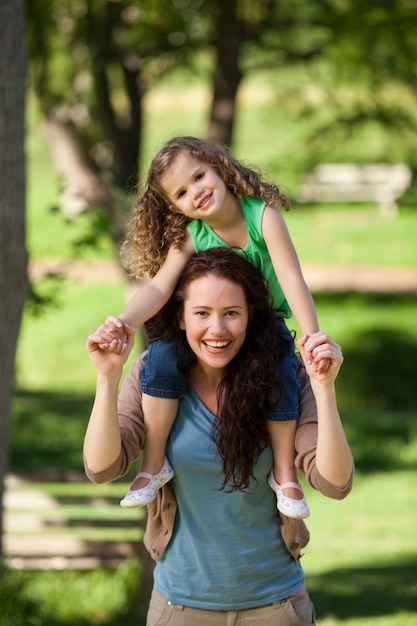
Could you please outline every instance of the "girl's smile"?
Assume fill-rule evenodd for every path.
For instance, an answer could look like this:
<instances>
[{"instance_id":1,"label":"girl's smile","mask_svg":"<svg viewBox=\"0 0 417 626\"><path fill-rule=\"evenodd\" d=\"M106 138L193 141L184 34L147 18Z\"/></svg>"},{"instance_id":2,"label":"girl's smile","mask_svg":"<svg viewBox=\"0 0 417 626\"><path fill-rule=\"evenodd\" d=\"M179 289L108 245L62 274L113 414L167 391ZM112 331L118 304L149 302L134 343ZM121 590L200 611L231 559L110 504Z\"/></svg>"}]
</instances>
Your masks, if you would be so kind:
<instances>
[{"instance_id":1,"label":"girl's smile","mask_svg":"<svg viewBox=\"0 0 417 626\"><path fill-rule=\"evenodd\" d=\"M204 195L200 202L199 203L197 208L199 209L203 209L208 207L210 204L213 197L213 192L211 192L209 193Z\"/></svg>"}]
</instances>

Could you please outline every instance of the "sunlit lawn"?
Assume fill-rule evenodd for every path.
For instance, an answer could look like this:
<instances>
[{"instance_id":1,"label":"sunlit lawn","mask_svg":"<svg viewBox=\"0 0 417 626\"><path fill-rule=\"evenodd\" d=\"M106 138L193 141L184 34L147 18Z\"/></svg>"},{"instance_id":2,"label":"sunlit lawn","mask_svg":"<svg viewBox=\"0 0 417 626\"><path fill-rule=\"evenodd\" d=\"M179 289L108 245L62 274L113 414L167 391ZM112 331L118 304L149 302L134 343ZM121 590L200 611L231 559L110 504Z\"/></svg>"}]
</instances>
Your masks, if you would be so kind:
<instances>
[{"instance_id":1,"label":"sunlit lawn","mask_svg":"<svg viewBox=\"0 0 417 626\"><path fill-rule=\"evenodd\" d=\"M316 605L320 626L417 626L417 591L415 574L417 566L417 494L415 486L417 463L417 421L415 394L417 375L417 302L415 296L316 293L315 297L321 326L342 344L345 360L338 383L342 415L357 464L357 476L352 494L343 502L330 501L306 488L312 514L308 522L312 538L303 558L307 584ZM85 338L109 313L121 310L128 295L122 281L65 279L40 286L57 301L38 318L25 313L17 357L17 384L12 414L10 470L33 476L33 488L44 490L59 502L59 515L85 520L85 527L71 530L89 539L108 539L109 530L90 525L94 519L126 520L129 516L116 504L127 484L96 486L84 482L68 484L36 482L36 473L50 468L82 470L82 441L94 393L95 371L84 350ZM133 610L140 567L132 560L114 572L9 572L0 589L0 626L120 626L142 626ZM294 207L285 217L302 263L346 263L417 268L417 214L414 207L403 208L394 220L386 220L376 206ZM49 256L66 260L73 255L72 243L86 231L88 219L68 223L57 210L58 183L38 127L29 134L28 245L32 260L41 261ZM243 111L237 122L239 134L236 146L239 155L265 169L291 190L298 179L291 171L291 158L302 160L299 150L301 126L272 111ZM170 116L166 116L166 98L162 93L148 104L143 165L165 139L177 133L204 134L206 95L201 93L194 109L184 114L184 92L177 101L170 100ZM86 257L97 262L114 258L114 251L107 240L98 249L89 251ZM138 529L124 529L130 539ZM254 135L242 132L250 127Z\"/></svg>"},{"instance_id":2,"label":"sunlit lawn","mask_svg":"<svg viewBox=\"0 0 417 626\"><path fill-rule=\"evenodd\" d=\"M395 297L341 294L337 297L318 294L319 316L326 320L331 330L341 336L345 359L339 382L342 415L357 463L357 477L352 494L344 502L333 502L307 488L312 515L308 522L312 537L303 559L308 584L323 626L359 625L386 626L417 625L417 612L414 570L417 559L417 500L415 486L417 462L417 424L413 389L417 373L415 359L410 358L417 343L414 322L417 312L416 299ZM50 311L43 318L26 320L19 360L25 364L19 367L21 390L16 392L13 415L11 462L13 471L36 472L50 467L82 469L81 444L93 396L94 371L84 351L84 336L92 314L100 316L98 301L115 302L115 286L74 284L69 283L70 304ZM110 486L45 484L42 488L60 501L60 515L88 520L85 529L71 530L89 540L109 539L111 533L90 525L93 519L127 519L116 501L125 490L127 482ZM46 612L58 610L69 616L59 622L43 622L44 626L64 626L76 623L74 603L60 604L49 591L56 580L62 580L68 594L77 594L81 579L86 590L98 581L95 575L57 572L53 579L42 573L27 578L27 593L34 593ZM76 328L81 340L71 341L65 362L57 369L54 349L41 361L42 366L36 369L36 352L55 325L59 330L50 345L61 345L65 353L66 327ZM86 624L119 625L120 604L108 605L102 622L98 616L97 596L88 592L90 603L84 598L82 608ZM113 576L103 571L99 579L101 590L117 585L133 584L123 568ZM99 504L103 495L110 495L114 504ZM366 341L375 328L379 329L370 343ZM73 496L81 500L76 504L66 501ZM138 529L130 529L127 536L134 537ZM398 318L402 319L402 331L398 330ZM130 626L129 618L123 617L122 622Z\"/></svg>"}]
</instances>

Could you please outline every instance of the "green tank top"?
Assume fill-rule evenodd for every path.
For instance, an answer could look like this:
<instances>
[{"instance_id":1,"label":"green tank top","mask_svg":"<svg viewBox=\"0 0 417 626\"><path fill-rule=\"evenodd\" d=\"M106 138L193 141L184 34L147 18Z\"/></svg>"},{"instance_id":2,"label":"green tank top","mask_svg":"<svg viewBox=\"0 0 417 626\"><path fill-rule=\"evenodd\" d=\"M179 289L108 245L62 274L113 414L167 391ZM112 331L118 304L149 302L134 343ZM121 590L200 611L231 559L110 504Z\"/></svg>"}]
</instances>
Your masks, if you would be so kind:
<instances>
[{"instance_id":1,"label":"green tank top","mask_svg":"<svg viewBox=\"0 0 417 626\"><path fill-rule=\"evenodd\" d=\"M244 215L248 236L248 243L244 249L236 251L250 261L253 265L261 270L267 281L273 300L274 307L279 310L282 315L287 318L291 317L291 311L277 279L267 247L262 234L262 220L265 207L265 203L259 199L243 196L240 201ZM217 235L211 227L201 220L193 220L187 227L196 252L218 247L231 247Z\"/></svg>"}]
</instances>

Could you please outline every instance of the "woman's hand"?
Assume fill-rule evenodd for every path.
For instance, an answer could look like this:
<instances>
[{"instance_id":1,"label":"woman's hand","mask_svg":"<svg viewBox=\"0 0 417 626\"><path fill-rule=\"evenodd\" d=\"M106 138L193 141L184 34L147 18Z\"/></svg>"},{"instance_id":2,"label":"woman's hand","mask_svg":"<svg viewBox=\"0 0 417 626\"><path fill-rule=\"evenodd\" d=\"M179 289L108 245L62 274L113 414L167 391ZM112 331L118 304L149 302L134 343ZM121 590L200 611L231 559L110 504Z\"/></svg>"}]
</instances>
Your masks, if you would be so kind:
<instances>
[{"instance_id":1,"label":"woman's hand","mask_svg":"<svg viewBox=\"0 0 417 626\"><path fill-rule=\"evenodd\" d=\"M318 433L316 449L316 464L319 474L331 483L343 490L352 478L353 468L353 458L343 428L338 410L334 383L343 361L341 347L325 333L317 332L310 336L303 336L298 342L316 401L318 420ZM330 366L324 371L320 371L319 363L324 359L329 359Z\"/></svg>"},{"instance_id":2,"label":"woman's hand","mask_svg":"<svg viewBox=\"0 0 417 626\"><path fill-rule=\"evenodd\" d=\"M333 385L343 362L343 355L340 345L323 332L319 331L310 336L306 335L297 340L303 360L308 374L312 382ZM329 364L326 370L320 369L320 363L327 360Z\"/></svg>"},{"instance_id":3,"label":"woman's hand","mask_svg":"<svg viewBox=\"0 0 417 626\"><path fill-rule=\"evenodd\" d=\"M122 350L115 352L107 350L103 350L100 346L106 343L111 343L113 337L109 334L107 322L98 328L94 333L88 336L86 343L86 349L92 361L100 373L109 373L117 369L122 369L129 355L134 344L135 334L135 328L125 323L122 329L124 341L124 346Z\"/></svg>"}]
</instances>

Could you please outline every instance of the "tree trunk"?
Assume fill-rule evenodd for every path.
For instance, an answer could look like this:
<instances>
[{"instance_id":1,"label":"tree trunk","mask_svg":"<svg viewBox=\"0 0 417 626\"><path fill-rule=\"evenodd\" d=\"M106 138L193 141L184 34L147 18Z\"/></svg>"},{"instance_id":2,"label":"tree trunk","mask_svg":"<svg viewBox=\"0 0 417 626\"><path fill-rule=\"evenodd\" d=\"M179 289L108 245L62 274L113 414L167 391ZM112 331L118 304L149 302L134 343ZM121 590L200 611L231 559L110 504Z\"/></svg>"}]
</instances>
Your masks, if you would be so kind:
<instances>
[{"instance_id":1,"label":"tree trunk","mask_svg":"<svg viewBox=\"0 0 417 626\"><path fill-rule=\"evenodd\" d=\"M24 0L14 0L0 3L0 165L0 349L1 361L0 384L0 542L3 534L2 512L3 508L4 479L7 470L10 404L14 381L14 367L16 348L23 308L27 290L27 257L25 243L25 160L24 149L26 74L26 62L24 15Z\"/></svg>"},{"instance_id":2,"label":"tree trunk","mask_svg":"<svg viewBox=\"0 0 417 626\"><path fill-rule=\"evenodd\" d=\"M112 29L114 20L119 21L121 9L117 3L105 2L99 9L97 4L88 3L87 19L88 29L88 44L97 111L104 137L112 144L114 162L112 166L112 171L116 184L125 192L130 192L138 186L138 161L141 142L142 122L142 99L147 87L141 77L141 63L139 59L133 60L133 55L121 55L115 49L112 40ZM123 75L124 83L124 93L129 104L128 113L122 126L117 118L113 103L111 68L115 66L115 56L118 60L119 68Z\"/></svg>"},{"instance_id":3,"label":"tree trunk","mask_svg":"<svg viewBox=\"0 0 417 626\"><path fill-rule=\"evenodd\" d=\"M228 145L232 145L236 105L236 95L242 77L242 73L239 67L239 54L244 34L242 21L237 17L236 0L219 0L217 10L217 36L216 40L217 60L217 66L213 78L213 96L208 134L209 139Z\"/></svg>"},{"instance_id":4,"label":"tree trunk","mask_svg":"<svg viewBox=\"0 0 417 626\"><path fill-rule=\"evenodd\" d=\"M111 188L82 148L78 135L68 123L55 118L51 111L44 119L43 125L54 165L62 183L62 191L60 199L60 208L67 217L74 218L80 213L92 210L101 210L106 214L111 225L110 234L117 250L124 235L126 226L126 220L123 208L118 206L116 199Z\"/></svg>"}]
</instances>

